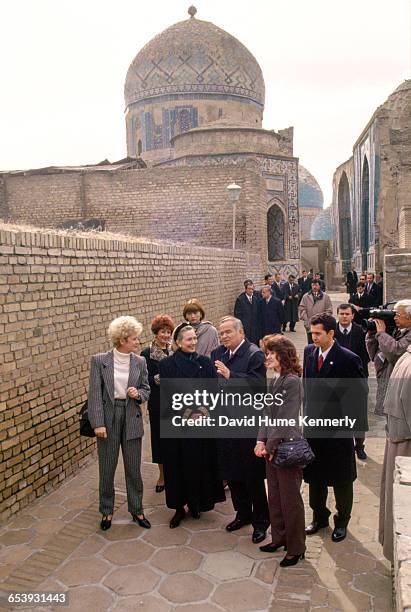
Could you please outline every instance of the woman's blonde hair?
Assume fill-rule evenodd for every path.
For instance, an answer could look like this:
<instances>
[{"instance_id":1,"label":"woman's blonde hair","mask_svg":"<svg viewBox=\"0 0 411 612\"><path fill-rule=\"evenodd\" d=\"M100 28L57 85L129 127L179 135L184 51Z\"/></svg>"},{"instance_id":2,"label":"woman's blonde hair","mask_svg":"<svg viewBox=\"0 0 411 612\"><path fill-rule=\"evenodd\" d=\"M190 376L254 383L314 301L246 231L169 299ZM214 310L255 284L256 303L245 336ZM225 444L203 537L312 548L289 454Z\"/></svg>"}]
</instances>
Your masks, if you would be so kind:
<instances>
[{"instance_id":1,"label":"woman's blonde hair","mask_svg":"<svg viewBox=\"0 0 411 612\"><path fill-rule=\"evenodd\" d=\"M120 346L121 341L127 340L127 338L133 334L140 336L143 330L143 326L138 320L131 316L120 316L111 322L107 331L111 343L116 347Z\"/></svg>"}]
</instances>

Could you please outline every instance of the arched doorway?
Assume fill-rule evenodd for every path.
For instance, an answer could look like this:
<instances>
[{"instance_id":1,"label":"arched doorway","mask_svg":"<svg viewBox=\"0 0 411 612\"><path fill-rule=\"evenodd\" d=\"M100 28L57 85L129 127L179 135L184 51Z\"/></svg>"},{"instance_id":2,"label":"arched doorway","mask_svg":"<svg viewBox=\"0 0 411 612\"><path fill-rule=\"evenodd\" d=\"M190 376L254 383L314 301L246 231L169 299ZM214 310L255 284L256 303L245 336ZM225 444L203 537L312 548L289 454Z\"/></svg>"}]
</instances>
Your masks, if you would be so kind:
<instances>
[{"instance_id":1,"label":"arched doorway","mask_svg":"<svg viewBox=\"0 0 411 612\"><path fill-rule=\"evenodd\" d=\"M362 269L367 270L368 265L367 256L369 248L369 165L366 155L364 158L362 170L361 191L361 241L362 263Z\"/></svg>"},{"instance_id":2,"label":"arched doorway","mask_svg":"<svg viewBox=\"0 0 411 612\"><path fill-rule=\"evenodd\" d=\"M268 255L269 261L276 261L285 259L285 225L283 212L277 204L273 204L268 210L267 215L267 227L268 249Z\"/></svg>"},{"instance_id":3,"label":"arched doorway","mask_svg":"<svg viewBox=\"0 0 411 612\"><path fill-rule=\"evenodd\" d=\"M338 188L338 202L339 224L339 237L340 255L342 262L342 268L344 273L349 272L352 255L352 235L351 224L350 201L350 192L348 179L346 173L343 171Z\"/></svg>"}]
</instances>

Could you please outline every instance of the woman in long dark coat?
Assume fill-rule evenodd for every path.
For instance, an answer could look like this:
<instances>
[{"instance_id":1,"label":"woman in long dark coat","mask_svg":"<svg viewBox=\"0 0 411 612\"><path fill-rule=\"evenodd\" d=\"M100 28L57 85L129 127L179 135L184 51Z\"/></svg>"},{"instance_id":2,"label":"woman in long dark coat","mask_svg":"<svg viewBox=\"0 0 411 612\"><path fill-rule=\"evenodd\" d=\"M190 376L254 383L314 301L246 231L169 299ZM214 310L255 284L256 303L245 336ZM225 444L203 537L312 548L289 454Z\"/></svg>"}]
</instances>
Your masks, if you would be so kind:
<instances>
[{"instance_id":1,"label":"woman in long dark coat","mask_svg":"<svg viewBox=\"0 0 411 612\"><path fill-rule=\"evenodd\" d=\"M152 462L158 464L159 470L159 477L155 489L159 493L164 490L164 477L160 435L160 392L159 365L160 361L172 354L171 348L171 338L175 325L173 321L168 315L160 314L154 318L151 324L151 330L154 335L154 338L150 346L143 350L140 354L146 360L148 372L148 379L151 391L148 403L148 409L150 422L150 426L152 457Z\"/></svg>"},{"instance_id":2,"label":"woman in long dark coat","mask_svg":"<svg viewBox=\"0 0 411 612\"><path fill-rule=\"evenodd\" d=\"M225 496L222 482L217 477L217 470L215 441L211 439L188 438L181 439L162 438L162 450L165 482L166 502L168 507L177 510L170 522L170 528L177 528L186 513L185 506L187 505L193 518L199 518L201 512L213 510L215 503L225 501ZM186 379L205 378L216 378L216 373L211 361L208 357L198 355L195 351L197 343L197 338L194 328L184 322L175 329L173 338L178 350L172 355L159 363L160 380L179 378ZM195 410L190 416L196 417Z\"/></svg>"}]
</instances>

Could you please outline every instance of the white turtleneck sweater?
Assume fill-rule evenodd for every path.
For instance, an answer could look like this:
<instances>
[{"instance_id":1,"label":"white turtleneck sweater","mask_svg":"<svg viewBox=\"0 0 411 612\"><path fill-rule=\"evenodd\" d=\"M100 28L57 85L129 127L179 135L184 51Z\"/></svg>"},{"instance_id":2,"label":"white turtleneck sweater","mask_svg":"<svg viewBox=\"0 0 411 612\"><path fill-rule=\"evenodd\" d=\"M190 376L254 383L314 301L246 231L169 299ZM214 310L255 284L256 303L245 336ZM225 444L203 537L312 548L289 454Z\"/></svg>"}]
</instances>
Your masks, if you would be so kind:
<instances>
[{"instance_id":1,"label":"white turtleneck sweater","mask_svg":"<svg viewBox=\"0 0 411 612\"><path fill-rule=\"evenodd\" d=\"M130 361L131 353L123 353L119 352L115 347L113 351L114 355L114 395L115 399L127 399L127 392L129 375L130 365Z\"/></svg>"}]
</instances>

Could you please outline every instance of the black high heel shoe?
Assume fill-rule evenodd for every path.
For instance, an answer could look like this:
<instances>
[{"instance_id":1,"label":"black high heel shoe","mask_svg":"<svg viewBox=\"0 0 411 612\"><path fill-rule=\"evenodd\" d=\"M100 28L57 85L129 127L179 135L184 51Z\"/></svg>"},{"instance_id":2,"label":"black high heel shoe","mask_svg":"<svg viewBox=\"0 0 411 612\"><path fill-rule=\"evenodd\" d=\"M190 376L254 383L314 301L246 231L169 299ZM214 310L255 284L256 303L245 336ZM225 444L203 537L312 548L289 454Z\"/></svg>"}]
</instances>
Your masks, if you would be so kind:
<instances>
[{"instance_id":1,"label":"black high heel shoe","mask_svg":"<svg viewBox=\"0 0 411 612\"><path fill-rule=\"evenodd\" d=\"M138 523L141 527L147 529L151 528L151 524L148 520L143 513L143 517L141 520L136 514L132 514L132 516L133 522L134 522Z\"/></svg>"},{"instance_id":2,"label":"black high heel shoe","mask_svg":"<svg viewBox=\"0 0 411 612\"><path fill-rule=\"evenodd\" d=\"M185 516L185 511L184 507L179 509L178 508L170 521L169 526L172 530L173 529L179 526L181 521Z\"/></svg>"},{"instance_id":3,"label":"black high heel shoe","mask_svg":"<svg viewBox=\"0 0 411 612\"><path fill-rule=\"evenodd\" d=\"M259 548L262 552L273 553L282 548L284 548L284 551L287 551L287 546L285 545L274 545L271 543L264 545L259 547Z\"/></svg>"},{"instance_id":4,"label":"black high heel shoe","mask_svg":"<svg viewBox=\"0 0 411 612\"><path fill-rule=\"evenodd\" d=\"M303 553L289 558L285 557L282 560L279 565L282 567L288 567L293 566L297 564L299 560L303 560L305 558L305 554Z\"/></svg>"},{"instance_id":5,"label":"black high heel shoe","mask_svg":"<svg viewBox=\"0 0 411 612\"><path fill-rule=\"evenodd\" d=\"M112 521L111 517L109 520L108 515L103 515L101 521L100 526L101 530L105 531L108 530L111 526Z\"/></svg>"}]
</instances>

